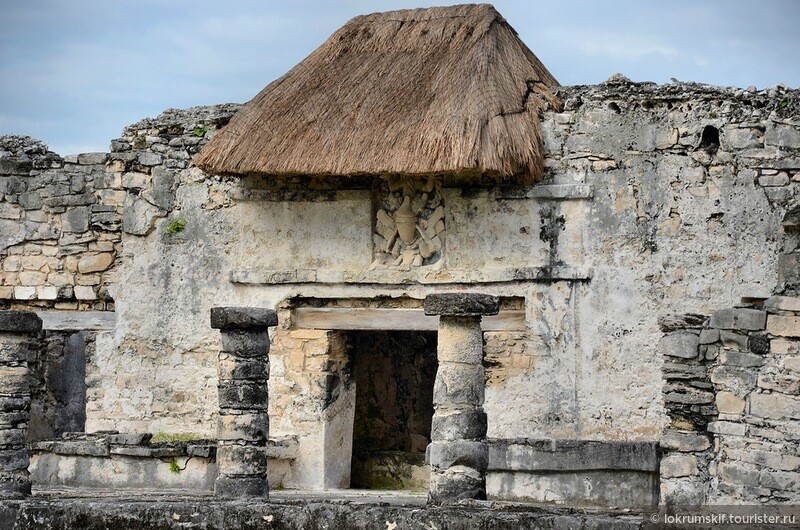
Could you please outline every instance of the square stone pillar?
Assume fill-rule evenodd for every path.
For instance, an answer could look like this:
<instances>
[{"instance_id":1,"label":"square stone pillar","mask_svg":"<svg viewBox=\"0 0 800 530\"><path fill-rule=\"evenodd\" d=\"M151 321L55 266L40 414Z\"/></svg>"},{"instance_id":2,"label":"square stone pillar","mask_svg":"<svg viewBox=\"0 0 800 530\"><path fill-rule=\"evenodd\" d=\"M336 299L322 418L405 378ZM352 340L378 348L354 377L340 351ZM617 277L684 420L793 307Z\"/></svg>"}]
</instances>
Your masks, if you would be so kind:
<instances>
[{"instance_id":1,"label":"square stone pillar","mask_svg":"<svg viewBox=\"0 0 800 530\"><path fill-rule=\"evenodd\" d=\"M268 404L269 352L270 344L268 328L278 324L276 311L262 308L219 307L211 309L211 327L221 331L221 351L218 358L218 388L219 414L217 430L217 460L218 474L215 484L215 495L226 498L253 497L268 497L267 462L265 449L269 434Z\"/></svg>"},{"instance_id":2,"label":"square stone pillar","mask_svg":"<svg viewBox=\"0 0 800 530\"><path fill-rule=\"evenodd\" d=\"M454 502L463 499L486 499L486 471L488 464L488 447L485 442L487 430L487 419L482 407L484 399L483 337L481 327L482 315L496 315L499 310L499 298L490 295L466 293L444 293L426 296L424 303L425 315L439 315L438 340L438 367L434 387L434 413L432 423L431 440L427 455L431 470L429 502L438 503Z\"/></svg>"},{"instance_id":3,"label":"square stone pillar","mask_svg":"<svg viewBox=\"0 0 800 530\"><path fill-rule=\"evenodd\" d=\"M31 484L28 470L29 458L26 448L27 432L30 419L30 404L31 398L29 382L28 359L31 348L37 347L37 334L42 330L42 321L35 313L27 311L0 311L0 499L19 498L29 495L31 491Z\"/></svg>"}]
</instances>

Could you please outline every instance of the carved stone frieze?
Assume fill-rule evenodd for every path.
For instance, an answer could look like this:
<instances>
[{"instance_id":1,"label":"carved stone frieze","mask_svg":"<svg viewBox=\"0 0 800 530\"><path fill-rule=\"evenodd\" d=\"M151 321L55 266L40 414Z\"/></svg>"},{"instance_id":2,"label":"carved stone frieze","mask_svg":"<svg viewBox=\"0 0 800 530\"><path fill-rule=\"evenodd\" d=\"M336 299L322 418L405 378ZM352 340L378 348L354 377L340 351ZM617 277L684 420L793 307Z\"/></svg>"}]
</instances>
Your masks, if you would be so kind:
<instances>
[{"instance_id":1,"label":"carved stone frieze","mask_svg":"<svg viewBox=\"0 0 800 530\"><path fill-rule=\"evenodd\" d=\"M375 197L374 261L370 269L383 268L393 268L403 270L409 270L413 267L431 266L440 263L445 247L445 219L441 188L441 178L433 176L421 178L398 176L383 176L378 181Z\"/></svg>"}]
</instances>

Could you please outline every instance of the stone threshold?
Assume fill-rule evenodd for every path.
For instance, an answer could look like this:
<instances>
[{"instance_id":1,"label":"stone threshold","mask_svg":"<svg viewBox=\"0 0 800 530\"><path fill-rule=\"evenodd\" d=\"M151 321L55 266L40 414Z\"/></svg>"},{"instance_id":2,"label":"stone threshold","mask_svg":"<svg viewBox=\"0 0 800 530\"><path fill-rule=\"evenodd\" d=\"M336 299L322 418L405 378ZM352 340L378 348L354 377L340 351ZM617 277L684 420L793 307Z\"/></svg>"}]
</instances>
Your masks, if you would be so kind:
<instances>
[{"instance_id":1,"label":"stone threshold","mask_svg":"<svg viewBox=\"0 0 800 530\"><path fill-rule=\"evenodd\" d=\"M413 284L432 285L460 284L515 283L519 282L588 281L593 277L593 269L588 267L556 266L528 267L495 269L461 270L436 270L426 271L420 270L403 271L384 269L360 271L346 271L323 269L309 269L281 270L260 268L252 269L238 269L231 271L229 278L232 283L258 285L295 284L321 283L326 284L362 284L395 285L400 286Z\"/></svg>"},{"instance_id":2,"label":"stone threshold","mask_svg":"<svg viewBox=\"0 0 800 530\"><path fill-rule=\"evenodd\" d=\"M490 501L463 501L455 505L435 506L423 505L424 497L397 495L393 497L380 492L358 495L330 492L326 495L285 495L276 491L268 501L238 499L226 501L203 497L151 496L135 496L128 498L65 499L34 496L21 501L0 501L0 528L27 530L46 528L97 530L112 528L174 530L200 527L206 530L237 530L254 528L326 530L361 528L468 528L472 529L589 528L614 528L618 530L631 530L644 528L643 511L633 510L573 509Z\"/></svg>"},{"instance_id":3,"label":"stone threshold","mask_svg":"<svg viewBox=\"0 0 800 530\"><path fill-rule=\"evenodd\" d=\"M269 492L269 503L324 502L339 503L354 502L364 502L402 506L425 506L427 502L427 492L403 490L384 490L338 489L306 490L302 489L284 490L274 490ZM149 489L83 488L59 486L34 486L32 495L45 498L49 497L61 499L110 499L152 501L167 500L189 500L193 498L200 498L221 500L215 497L212 490L195 490L191 489L166 491L153 488Z\"/></svg>"}]
</instances>

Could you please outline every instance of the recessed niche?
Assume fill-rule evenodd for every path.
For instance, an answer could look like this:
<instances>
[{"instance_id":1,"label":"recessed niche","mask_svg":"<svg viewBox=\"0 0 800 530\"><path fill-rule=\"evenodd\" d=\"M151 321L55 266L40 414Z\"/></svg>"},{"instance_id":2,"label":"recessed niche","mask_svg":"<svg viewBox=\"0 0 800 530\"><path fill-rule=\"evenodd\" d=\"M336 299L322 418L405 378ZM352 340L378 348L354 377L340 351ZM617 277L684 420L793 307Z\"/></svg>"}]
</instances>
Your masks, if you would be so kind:
<instances>
[{"instance_id":1,"label":"recessed niche","mask_svg":"<svg viewBox=\"0 0 800 530\"><path fill-rule=\"evenodd\" d=\"M719 147L720 143L719 131L715 126L707 125L703 130L701 137L700 148L711 150L715 150Z\"/></svg>"}]
</instances>

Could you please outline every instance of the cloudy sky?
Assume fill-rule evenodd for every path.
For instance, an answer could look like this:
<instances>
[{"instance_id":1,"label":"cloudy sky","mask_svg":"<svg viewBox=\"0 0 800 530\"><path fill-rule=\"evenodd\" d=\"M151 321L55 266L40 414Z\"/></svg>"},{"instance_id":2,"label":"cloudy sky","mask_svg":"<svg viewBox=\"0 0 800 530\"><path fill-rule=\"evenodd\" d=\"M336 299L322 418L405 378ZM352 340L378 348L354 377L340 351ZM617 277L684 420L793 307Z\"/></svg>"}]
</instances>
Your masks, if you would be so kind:
<instances>
[{"instance_id":1,"label":"cloudy sky","mask_svg":"<svg viewBox=\"0 0 800 530\"><path fill-rule=\"evenodd\" d=\"M443 4L442 0L309 0L287 1L257 0L136 0L0 0L0 134L26 134L42 139L61 154L106 150L126 125L169 108L248 100L320 45L333 31L357 14ZM671 78L721 85L768 87L779 83L800 88L800 0L495 0L494 5L563 85L599 83L618 71L636 81L669 82Z\"/></svg>"}]
</instances>

